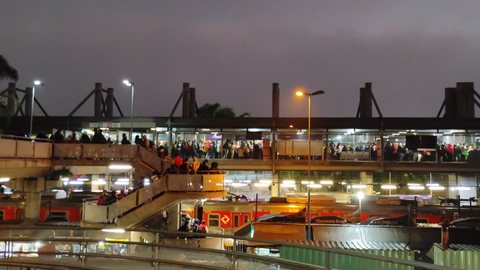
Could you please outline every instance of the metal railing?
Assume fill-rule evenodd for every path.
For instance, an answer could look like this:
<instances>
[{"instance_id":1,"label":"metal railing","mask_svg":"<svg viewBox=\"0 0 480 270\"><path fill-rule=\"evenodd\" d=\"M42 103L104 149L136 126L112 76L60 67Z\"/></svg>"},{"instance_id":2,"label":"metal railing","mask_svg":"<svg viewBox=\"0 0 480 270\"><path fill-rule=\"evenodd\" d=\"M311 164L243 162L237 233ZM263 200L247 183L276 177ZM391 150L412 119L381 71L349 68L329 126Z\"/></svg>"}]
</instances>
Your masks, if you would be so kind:
<instances>
[{"instance_id":1,"label":"metal railing","mask_svg":"<svg viewBox=\"0 0 480 270\"><path fill-rule=\"evenodd\" d=\"M119 263L132 265L132 269L158 269L160 264L175 265L183 268L202 269L241 269L257 266L286 269L407 269L448 270L453 268L420 262L410 261L363 253L354 251L310 246L227 235L215 234L184 233L160 231L142 230L129 231L119 234L101 232L99 228L82 229L78 228L57 228L35 227L20 228L12 227L8 228L0 228L0 257L7 259L18 259L25 255L37 255L36 263L46 256L52 258L64 258L70 263L83 267L89 267L101 265L100 269L115 269L115 264L106 263L108 259L115 258ZM279 252L281 257L272 257L270 253L263 256L251 253L260 248L268 248ZM285 259L282 253L285 248L296 249L297 258ZM322 252L321 259L311 262L305 262L300 260L305 254L319 256L318 252ZM21 245L26 246L30 244L31 250L21 249ZM89 268L66 268L70 269L91 269Z\"/></svg>"}]
</instances>

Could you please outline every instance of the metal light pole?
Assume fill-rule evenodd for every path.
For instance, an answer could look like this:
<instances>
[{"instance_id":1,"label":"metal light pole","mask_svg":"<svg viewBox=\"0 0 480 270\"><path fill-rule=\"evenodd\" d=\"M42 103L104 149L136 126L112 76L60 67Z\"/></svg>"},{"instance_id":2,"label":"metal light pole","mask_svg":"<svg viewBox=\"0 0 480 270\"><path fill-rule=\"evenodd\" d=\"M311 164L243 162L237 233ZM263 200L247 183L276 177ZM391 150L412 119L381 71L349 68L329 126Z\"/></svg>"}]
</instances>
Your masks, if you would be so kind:
<instances>
[{"instance_id":1,"label":"metal light pole","mask_svg":"<svg viewBox=\"0 0 480 270\"><path fill-rule=\"evenodd\" d=\"M134 99L134 83L126 79L122 81L126 86L131 87L131 99L130 118L130 142L133 143L133 117Z\"/></svg>"},{"instance_id":2,"label":"metal light pole","mask_svg":"<svg viewBox=\"0 0 480 270\"><path fill-rule=\"evenodd\" d=\"M310 188L311 178L311 97L315 95L320 95L326 93L321 90L311 93L305 91L301 89L299 89L294 93L298 96L302 96L306 95L308 98L308 121L307 138L308 144L307 167L307 179L308 183L307 188L307 240L312 240L311 229L311 192Z\"/></svg>"},{"instance_id":3,"label":"metal light pole","mask_svg":"<svg viewBox=\"0 0 480 270\"><path fill-rule=\"evenodd\" d=\"M34 110L35 94L35 90L36 86L44 86L45 84L39 80L36 80L32 83L34 84L32 88L32 93L31 108L30 125L29 133L31 139L33 136L32 134L33 130L33 120Z\"/></svg>"}]
</instances>

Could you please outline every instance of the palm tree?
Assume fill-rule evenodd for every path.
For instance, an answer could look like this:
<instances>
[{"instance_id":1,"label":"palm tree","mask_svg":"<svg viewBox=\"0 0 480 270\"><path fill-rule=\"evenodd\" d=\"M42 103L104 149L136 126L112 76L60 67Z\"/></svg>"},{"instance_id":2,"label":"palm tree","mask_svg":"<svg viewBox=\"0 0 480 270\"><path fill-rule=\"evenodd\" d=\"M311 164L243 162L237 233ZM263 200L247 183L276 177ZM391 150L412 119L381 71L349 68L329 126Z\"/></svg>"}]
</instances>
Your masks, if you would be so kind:
<instances>
[{"instance_id":1,"label":"palm tree","mask_svg":"<svg viewBox=\"0 0 480 270\"><path fill-rule=\"evenodd\" d=\"M11 80L17 81L19 77L18 74L17 70L11 66L9 64L5 57L2 55L0 55L0 80L9 79L13 79Z\"/></svg>"},{"instance_id":2,"label":"palm tree","mask_svg":"<svg viewBox=\"0 0 480 270\"><path fill-rule=\"evenodd\" d=\"M197 113L199 118L233 118L237 117L232 108L228 107L222 107L219 103L209 104L211 103L206 103L198 109ZM240 118L250 117L250 113L244 113L238 116Z\"/></svg>"},{"instance_id":3,"label":"palm tree","mask_svg":"<svg viewBox=\"0 0 480 270\"><path fill-rule=\"evenodd\" d=\"M206 103L198 109L198 116L201 118L231 118L235 117L235 114L231 108L227 107L222 107L219 103L209 104L211 103Z\"/></svg>"},{"instance_id":4,"label":"palm tree","mask_svg":"<svg viewBox=\"0 0 480 270\"><path fill-rule=\"evenodd\" d=\"M11 79L15 81L17 81L19 77L16 69L9 65L8 61L6 59L3 55L0 55L0 81L6 79ZM0 116L2 116L6 115L6 106L3 100L0 99ZM2 126L9 126L10 118L6 118L2 117L0 124L0 129L4 130Z\"/></svg>"}]
</instances>

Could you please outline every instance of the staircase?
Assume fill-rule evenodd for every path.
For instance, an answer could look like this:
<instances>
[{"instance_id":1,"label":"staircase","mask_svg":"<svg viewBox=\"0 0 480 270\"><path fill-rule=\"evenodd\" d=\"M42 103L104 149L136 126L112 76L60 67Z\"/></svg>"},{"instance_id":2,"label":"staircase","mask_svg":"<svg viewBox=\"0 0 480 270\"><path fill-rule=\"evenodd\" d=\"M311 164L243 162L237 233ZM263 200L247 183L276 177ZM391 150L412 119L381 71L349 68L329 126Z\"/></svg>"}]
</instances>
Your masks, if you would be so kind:
<instances>
[{"instance_id":1,"label":"staircase","mask_svg":"<svg viewBox=\"0 0 480 270\"><path fill-rule=\"evenodd\" d=\"M113 225L124 228L130 228L140 224L146 221L163 210L183 200L188 199L216 198L224 196L224 174L169 174L152 182L149 186L144 186L132 191L125 197L109 205L97 205L95 201L86 201L83 205L83 215L82 226L109 226Z\"/></svg>"}]
</instances>

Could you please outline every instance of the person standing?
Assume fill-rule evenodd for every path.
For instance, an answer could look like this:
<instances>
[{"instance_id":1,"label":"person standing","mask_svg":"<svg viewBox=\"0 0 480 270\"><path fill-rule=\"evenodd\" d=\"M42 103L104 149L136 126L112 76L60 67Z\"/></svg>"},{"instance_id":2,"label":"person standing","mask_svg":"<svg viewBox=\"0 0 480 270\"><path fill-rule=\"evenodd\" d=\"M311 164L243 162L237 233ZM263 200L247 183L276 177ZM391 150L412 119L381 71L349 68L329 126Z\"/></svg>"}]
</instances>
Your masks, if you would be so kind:
<instances>
[{"instance_id":1,"label":"person standing","mask_svg":"<svg viewBox=\"0 0 480 270\"><path fill-rule=\"evenodd\" d=\"M126 133L123 133L122 136L121 144L131 144L127 137Z\"/></svg>"},{"instance_id":2,"label":"person standing","mask_svg":"<svg viewBox=\"0 0 480 270\"><path fill-rule=\"evenodd\" d=\"M192 170L195 175L199 169L200 165L200 164L199 160L197 156L194 156L192 164Z\"/></svg>"}]
</instances>

